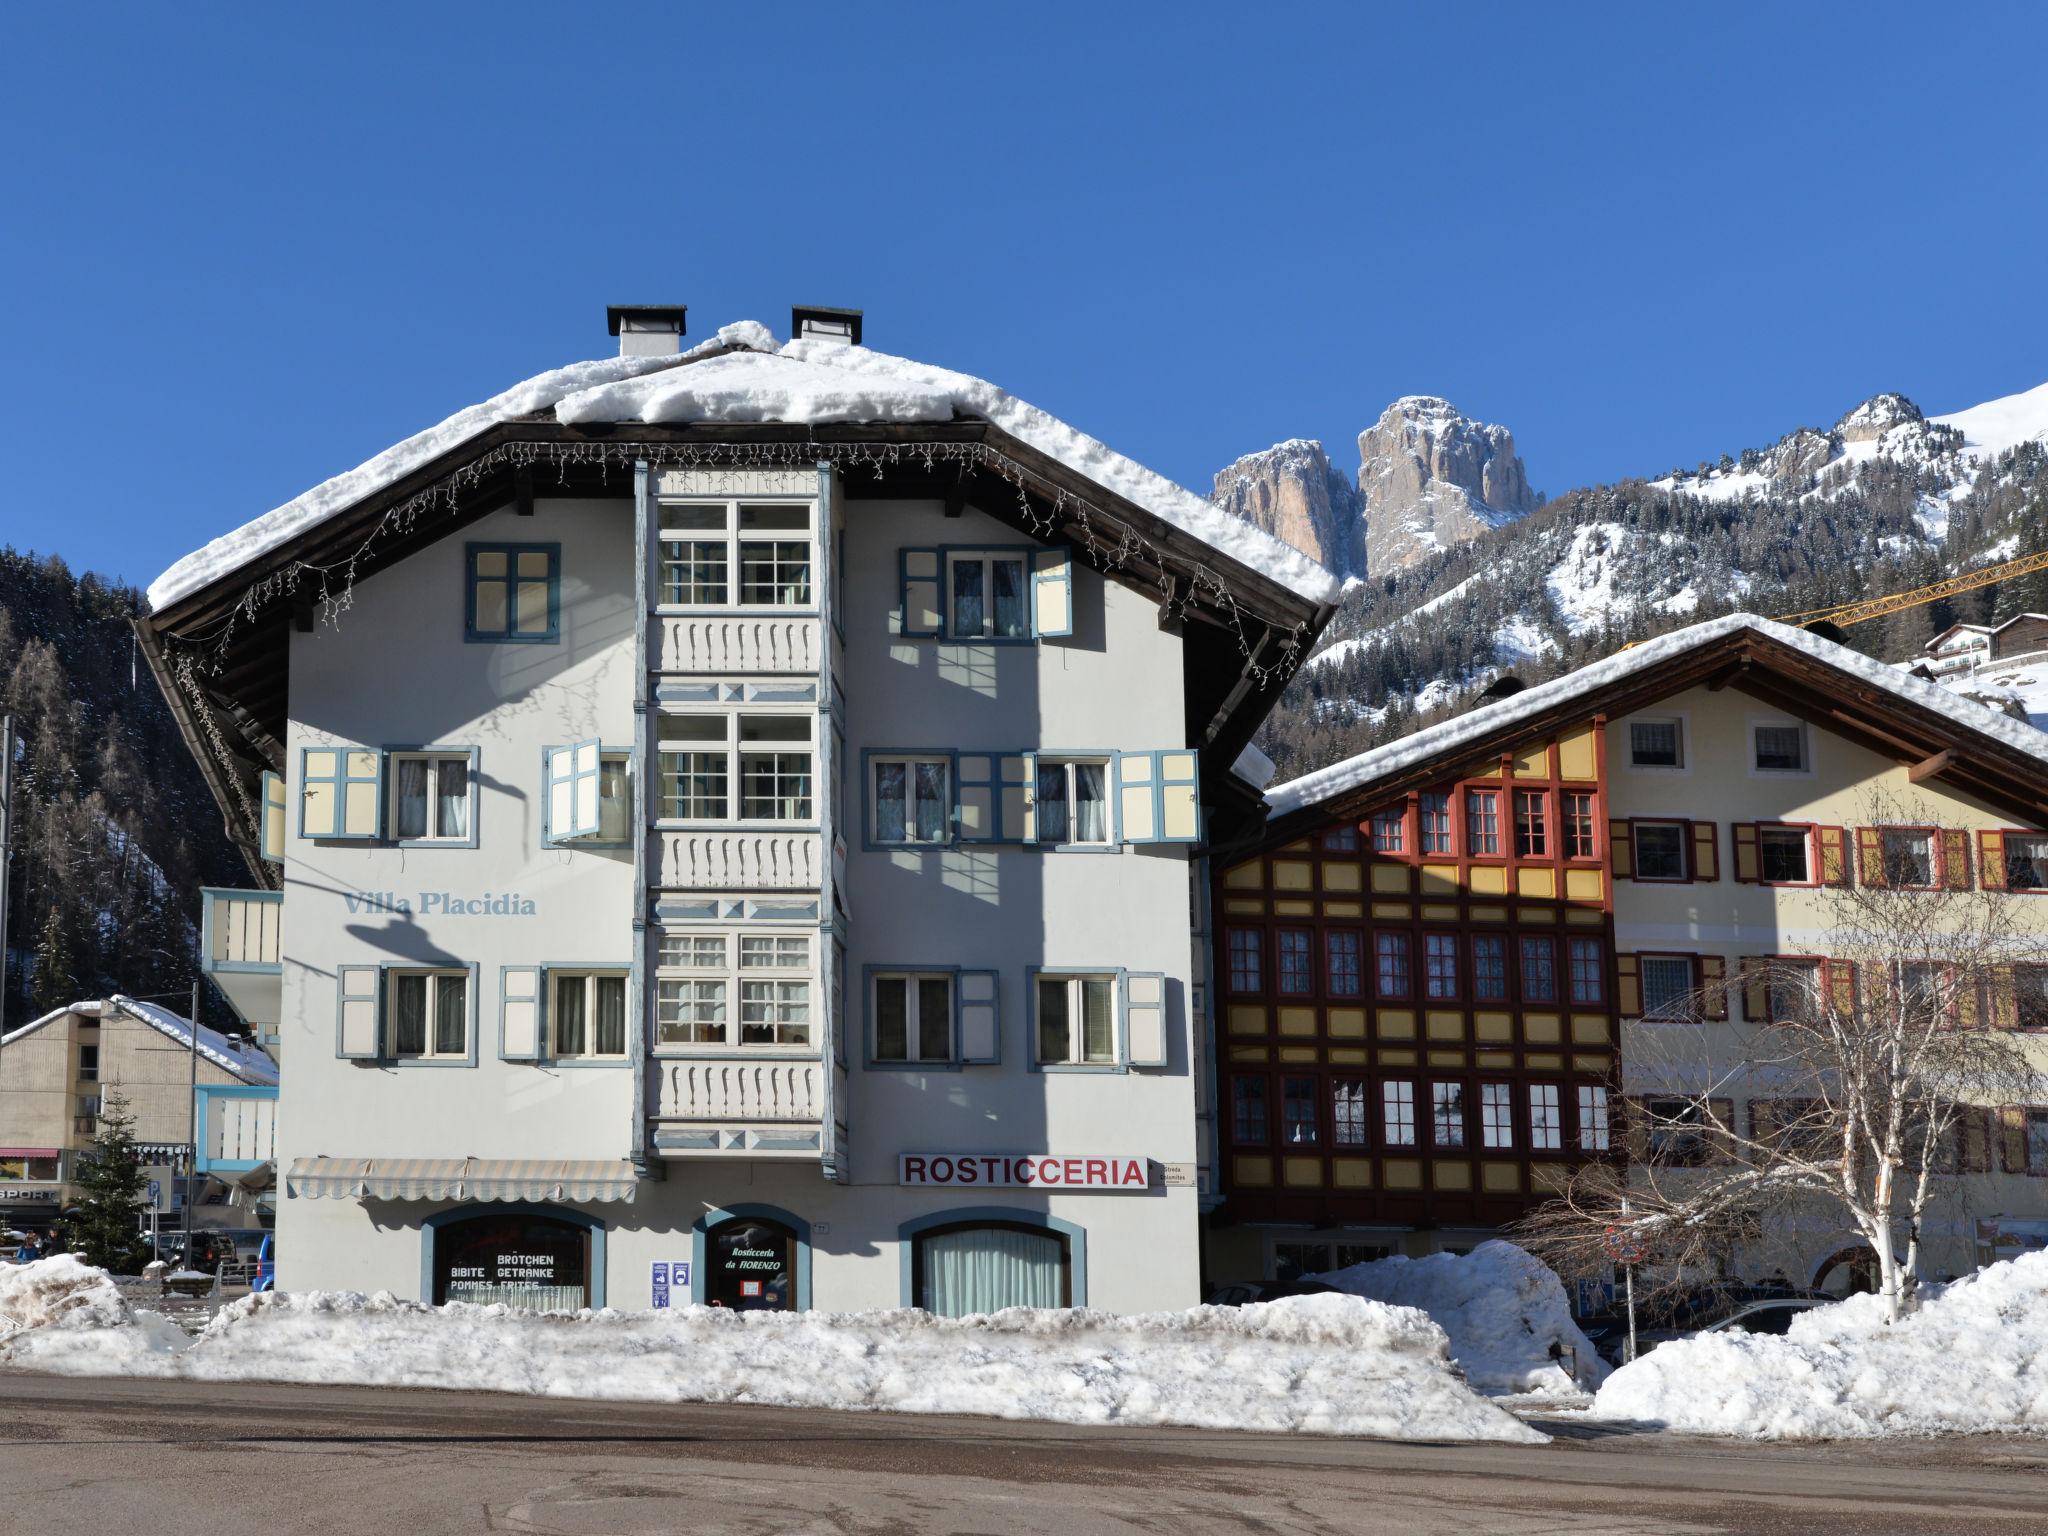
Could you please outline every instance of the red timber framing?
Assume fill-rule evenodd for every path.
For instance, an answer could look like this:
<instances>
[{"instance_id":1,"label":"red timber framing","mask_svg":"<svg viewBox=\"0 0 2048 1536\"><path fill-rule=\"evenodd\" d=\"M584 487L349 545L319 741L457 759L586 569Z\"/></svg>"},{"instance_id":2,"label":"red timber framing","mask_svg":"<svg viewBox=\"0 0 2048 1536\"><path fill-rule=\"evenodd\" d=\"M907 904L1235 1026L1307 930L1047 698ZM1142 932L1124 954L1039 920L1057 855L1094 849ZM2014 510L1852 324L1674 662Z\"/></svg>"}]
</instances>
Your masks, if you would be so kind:
<instances>
[{"instance_id":1,"label":"red timber framing","mask_svg":"<svg viewBox=\"0 0 2048 1536\"><path fill-rule=\"evenodd\" d=\"M1583 1156L1620 1155L1619 1024L1609 868L1604 716L1588 716L1374 801L1370 789L1288 819L1284 838L1242 858L1220 860L1215 891L1223 1222L1280 1222L1316 1226L1495 1227L1545 1200Z\"/></svg>"}]
</instances>

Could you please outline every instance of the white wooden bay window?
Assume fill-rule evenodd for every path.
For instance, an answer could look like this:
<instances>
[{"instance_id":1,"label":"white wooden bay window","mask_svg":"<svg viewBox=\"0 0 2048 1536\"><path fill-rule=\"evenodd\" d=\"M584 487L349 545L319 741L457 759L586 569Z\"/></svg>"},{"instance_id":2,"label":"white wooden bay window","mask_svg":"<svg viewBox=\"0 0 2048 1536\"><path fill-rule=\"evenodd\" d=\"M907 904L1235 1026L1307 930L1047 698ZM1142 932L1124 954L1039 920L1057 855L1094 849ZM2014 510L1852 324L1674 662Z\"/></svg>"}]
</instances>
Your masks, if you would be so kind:
<instances>
[{"instance_id":1,"label":"white wooden bay window","mask_svg":"<svg viewBox=\"0 0 2048 1536\"><path fill-rule=\"evenodd\" d=\"M816 539L816 502L745 501L666 503L661 508L659 602L665 607L771 609L809 608L815 605L813 574Z\"/></svg>"},{"instance_id":2,"label":"white wooden bay window","mask_svg":"<svg viewBox=\"0 0 2048 1536\"><path fill-rule=\"evenodd\" d=\"M659 816L669 821L765 823L808 822L814 819L815 712L799 713L716 713L663 715L659 724Z\"/></svg>"},{"instance_id":3,"label":"white wooden bay window","mask_svg":"<svg viewBox=\"0 0 2048 1536\"><path fill-rule=\"evenodd\" d=\"M813 1048L814 1042L814 938L808 934L744 934L664 932L659 941L655 980L655 1034L657 1047Z\"/></svg>"}]
</instances>

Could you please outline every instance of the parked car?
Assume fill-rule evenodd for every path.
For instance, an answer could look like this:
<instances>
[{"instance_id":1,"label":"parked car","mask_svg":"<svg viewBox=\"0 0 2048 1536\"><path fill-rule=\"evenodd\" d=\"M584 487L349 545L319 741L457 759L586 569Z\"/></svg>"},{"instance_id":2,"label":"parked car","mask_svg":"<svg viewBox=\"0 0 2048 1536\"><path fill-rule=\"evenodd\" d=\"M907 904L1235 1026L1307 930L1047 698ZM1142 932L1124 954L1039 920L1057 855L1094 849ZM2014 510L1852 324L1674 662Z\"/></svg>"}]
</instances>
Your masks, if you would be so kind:
<instances>
[{"instance_id":1,"label":"parked car","mask_svg":"<svg viewBox=\"0 0 2048 1536\"><path fill-rule=\"evenodd\" d=\"M274 1290L275 1280L274 1235L266 1234L260 1246L251 1282L251 1292L258 1293Z\"/></svg>"},{"instance_id":2,"label":"parked car","mask_svg":"<svg viewBox=\"0 0 2048 1536\"><path fill-rule=\"evenodd\" d=\"M1323 1282L1311 1280L1271 1280L1238 1283L1214 1287L1204 1299L1207 1304L1222 1306L1240 1306L1257 1302L1266 1302L1297 1296L1324 1294L1342 1294L1338 1288Z\"/></svg>"}]
</instances>

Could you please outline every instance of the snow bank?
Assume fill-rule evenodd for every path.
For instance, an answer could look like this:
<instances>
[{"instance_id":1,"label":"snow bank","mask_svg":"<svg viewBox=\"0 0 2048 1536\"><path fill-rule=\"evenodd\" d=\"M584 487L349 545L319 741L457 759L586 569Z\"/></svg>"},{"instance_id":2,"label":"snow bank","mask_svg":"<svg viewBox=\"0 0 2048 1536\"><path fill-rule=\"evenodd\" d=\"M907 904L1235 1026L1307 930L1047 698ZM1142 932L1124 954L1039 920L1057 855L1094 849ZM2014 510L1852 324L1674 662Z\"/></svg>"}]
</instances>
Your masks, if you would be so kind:
<instances>
[{"instance_id":1,"label":"snow bank","mask_svg":"<svg viewBox=\"0 0 2048 1536\"><path fill-rule=\"evenodd\" d=\"M805 338L782 345L757 321L723 326L716 338L678 356L605 359L552 370L456 414L185 557L151 583L147 599L158 612L500 423L549 410L563 424L735 422L943 422L970 415L987 421L1240 563L1319 602L1335 602L1342 589L1336 576L1285 543L985 380L863 348Z\"/></svg>"},{"instance_id":2,"label":"snow bank","mask_svg":"<svg viewBox=\"0 0 2048 1536\"><path fill-rule=\"evenodd\" d=\"M658 1402L705 1401L1035 1419L1074 1424L1160 1424L1383 1437L1540 1443L1544 1437L1467 1388L1450 1365L1444 1333L1420 1313L1350 1297L1315 1296L1238 1309L1209 1307L1128 1317L1097 1312L1018 1309L957 1321L906 1309L840 1314L739 1313L710 1308L540 1316L456 1303L438 1309L379 1294L252 1295L223 1310L189 1347L133 1324L41 1330L0 1345L0 1363L46 1372L495 1390L540 1396Z\"/></svg>"},{"instance_id":3,"label":"snow bank","mask_svg":"<svg viewBox=\"0 0 2048 1536\"><path fill-rule=\"evenodd\" d=\"M159 1314L131 1308L109 1275L68 1253L19 1265L0 1265L0 1362L24 1363L46 1344L53 1356L76 1362L76 1374L125 1374L137 1361L166 1354L183 1342L183 1332Z\"/></svg>"},{"instance_id":4,"label":"snow bank","mask_svg":"<svg viewBox=\"0 0 2048 1536\"><path fill-rule=\"evenodd\" d=\"M1396 1256L1312 1277L1359 1297L1425 1312L1447 1334L1451 1355L1474 1388L1488 1393L1568 1395L1583 1388L1549 1353L1553 1342L1577 1353L1577 1366L1586 1386L1597 1385L1609 1369L1572 1319L1567 1294L1556 1274L1526 1251L1506 1241L1489 1240L1467 1255L1437 1254L1417 1260Z\"/></svg>"},{"instance_id":5,"label":"snow bank","mask_svg":"<svg viewBox=\"0 0 2048 1536\"><path fill-rule=\"evenodd\" d=\"M1675 1429L1766 1439L1857 1438L1955 1432L2048 1432L2048 1250L1997 1263L1945 1287L1929 1287L1920 1310L1887 1328L1880 1298L1864 1295L1799 1315L1785 1338L1726 1332L1668 1343L1613 1373L1594 1400L1595 1417L1658 1423Z\"/></svg>"}]
</instances>

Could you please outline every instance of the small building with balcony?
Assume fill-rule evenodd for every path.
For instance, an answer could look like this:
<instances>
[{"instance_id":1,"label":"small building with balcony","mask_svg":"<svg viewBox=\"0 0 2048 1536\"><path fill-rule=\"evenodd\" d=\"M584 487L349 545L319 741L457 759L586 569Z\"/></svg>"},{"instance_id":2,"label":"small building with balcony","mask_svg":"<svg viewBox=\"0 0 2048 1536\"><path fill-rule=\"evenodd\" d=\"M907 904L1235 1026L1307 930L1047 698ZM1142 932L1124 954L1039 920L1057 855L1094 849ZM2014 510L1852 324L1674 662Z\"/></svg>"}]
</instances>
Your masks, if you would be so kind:
<instances>
[{"instance_id":1,"label":"small building with balcony","mask_svg":"<svg viewBox=\"0 0 2048 1536\"><path fill-rule=\"evenodd\" d=\"M621 355L545 374L394 448L178 563L152 586L140 640L262 889L209 895L208 969L254 1023L269 1016L294 1067L278 1107L280 1283L534 1306L924 1307L956 1314L1027 1302L1141 1310L1196 1301L1209 1068L1192 1021L1201 1006L1206 840L1254 803L1228 771L1331 611L1338 583L1304 557L987 383L863 348L857 313L797 309L787 345L750 322L683 351L680 307L612 311Z\"/></svg>"}]
</instances>

